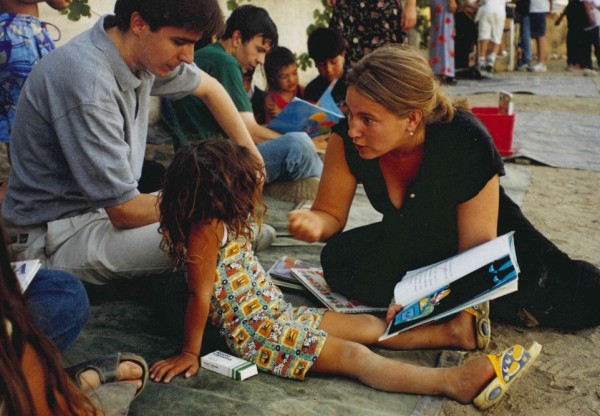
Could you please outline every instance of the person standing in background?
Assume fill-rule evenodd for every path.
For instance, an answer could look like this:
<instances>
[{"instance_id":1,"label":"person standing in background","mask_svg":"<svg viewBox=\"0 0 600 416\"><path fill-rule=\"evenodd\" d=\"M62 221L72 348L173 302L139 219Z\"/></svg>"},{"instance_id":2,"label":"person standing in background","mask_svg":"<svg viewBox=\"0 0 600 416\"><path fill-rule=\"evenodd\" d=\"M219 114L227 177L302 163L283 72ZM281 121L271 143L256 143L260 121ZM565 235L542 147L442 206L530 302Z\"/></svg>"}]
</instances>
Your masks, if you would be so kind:
<instances>
[{"instance_id":1,"label":"person standing in background","mask_svg":"<svg viewBox=\"0 0 600 416\"><path fill-rule=\"evenodd\" d=\"M457 4L456 0L433 0L430 2L431 10L431 23L430 34L429 57L429 62L435 76L439 79L442 84L449 85L455 85L456 81L455 77L454 44L455 27L454 24L454 13L457 8Z\"/></svg>"},{"instance_id":2,"label":"person standing in background","mask_svg":"<svg viewBox=\"0 0 600 416\"><path fill-rule=\"evenodd\" d=\"M374 49L389 43L403 43L406 36L406 32L414 27L416 23L416 0L407 0L404 6L400 0L383 1L379 0L356 1L348 0L327 0L327 6L332 8L332 16L329 27L339 32L348 42L347 57L348 62L352 65Z\"/></svg>"},{"instance_id":3,"label":"person standing in background","mask_svg":"<svg viewBox=\"0 0 600 416\"><path fill-rule=\"evenodd\" d=\"M552 13L552 1L548 0L530 0L529 5L528 14L525 8L528 1L523 2L522 10L520 35L521 40L519 45L522 51L521 63L517 68L518 71L542 72L547 72L546 59L547 52L546 31L546 17L548 13ZM531 47L531 40L533 37L536 41L538 60L538 64L531 65L532 60Z\"/></svg>"}]
</instances>

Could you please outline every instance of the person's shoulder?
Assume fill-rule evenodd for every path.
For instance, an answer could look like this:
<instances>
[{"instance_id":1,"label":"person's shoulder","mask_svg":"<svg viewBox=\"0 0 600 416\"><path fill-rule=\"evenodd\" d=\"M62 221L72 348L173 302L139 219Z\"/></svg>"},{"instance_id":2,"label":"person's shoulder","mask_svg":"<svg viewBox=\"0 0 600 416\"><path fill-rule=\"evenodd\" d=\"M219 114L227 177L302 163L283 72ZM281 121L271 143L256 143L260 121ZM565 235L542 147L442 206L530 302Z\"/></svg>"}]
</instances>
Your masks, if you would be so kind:
<instances>
[{"instance_id":1,"label":"person's shoulder","mask_svg":"<svg viewBox=\"0 0 600 416\"><path fill-rule=\"evenodd\" d=\"M202 69L208 66L214 67L225 66L239 66L237 60L226 52L217 42L206 46L196 51L194 60L197 66Z\"/></svg>"},{"instance_id":2,"label":"person's shoulder","mask_svg":"<svg viewBox=\"0 0 600 416\"><path fill-rule=\"evenodd\" d=\"M436 147L442 149L442 153L446 153L463 152L467 149L482 146L487 147L488 143L492 141L490 134L476 116L472 112L458 110L450 122L443 122L433 123L427 126L427 135L429 140L436 144Z\"/></svg>"}]
</instances>

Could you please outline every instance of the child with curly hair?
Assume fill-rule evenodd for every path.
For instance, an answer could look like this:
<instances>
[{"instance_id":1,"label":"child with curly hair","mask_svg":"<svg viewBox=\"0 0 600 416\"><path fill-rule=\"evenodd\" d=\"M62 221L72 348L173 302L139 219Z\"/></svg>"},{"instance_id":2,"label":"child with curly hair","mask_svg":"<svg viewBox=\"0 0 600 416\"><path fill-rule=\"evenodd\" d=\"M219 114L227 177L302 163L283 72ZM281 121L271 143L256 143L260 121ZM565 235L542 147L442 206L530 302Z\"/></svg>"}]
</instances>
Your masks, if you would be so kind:
<instances>
[{"instance_id":1,"label":"child with curly hair","mask_svg":"<svg viewBox=\"0 0 600 416\"><path fill-rule=\"evenodd\" d=\"M437 325L425 325L380 342L378 338L387 326L384 320L368 314L345 315L318 308L295 307L285 301L282 293L264 271L250 248L250 217L261 223L259 212L264 212L264 204L261 200L262 171L260 162L245 148L224 140L208 140L194 143L179 150L167 171L160 202L160 229L163 235L163 246L178 263L187 267L189 294L184 326L183 347L178 355L157 362L149 369L153 381L168 383L180 373L188 378L198 373L202 341L207 320L218 327L228 346L235 355L255 363L259 369L282 377L302 380L308 372L337 374L354 378L371 387L385 391L446 396L462 403L474 403L481 408L486 408L496 403L515 379L531 366L542 348L536 342L528 351L517 344L500 354L477 357L463 365L451 368L426 368L382 357L366 346L402 349L454 347L464 349L475 349L479 339L478 323L488 318L484 315L459 314L453 319ZM391 307L387 319L393 316Z\"/></svg>"}]
</instances>

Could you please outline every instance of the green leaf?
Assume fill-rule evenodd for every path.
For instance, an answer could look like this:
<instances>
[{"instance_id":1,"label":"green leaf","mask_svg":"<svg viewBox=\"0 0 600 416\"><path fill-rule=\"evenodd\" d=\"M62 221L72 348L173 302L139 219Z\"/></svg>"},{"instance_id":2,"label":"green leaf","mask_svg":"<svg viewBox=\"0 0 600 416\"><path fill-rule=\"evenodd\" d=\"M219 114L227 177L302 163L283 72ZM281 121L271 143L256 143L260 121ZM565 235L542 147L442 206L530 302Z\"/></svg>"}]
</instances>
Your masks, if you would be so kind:
<instances>
[{"instance_id":1,"label":"green leaf","mask_svg":"<svg viewBox=\"0 0 600 416\"><path fill-rule=\"evenodd\" d=\"M73 0L66 9L60 11L60 14L67 15L68 19L74 21L78 21L82 16L91 17L91 9L88 4L88 0Z\"/></svg>"}]
</instances>

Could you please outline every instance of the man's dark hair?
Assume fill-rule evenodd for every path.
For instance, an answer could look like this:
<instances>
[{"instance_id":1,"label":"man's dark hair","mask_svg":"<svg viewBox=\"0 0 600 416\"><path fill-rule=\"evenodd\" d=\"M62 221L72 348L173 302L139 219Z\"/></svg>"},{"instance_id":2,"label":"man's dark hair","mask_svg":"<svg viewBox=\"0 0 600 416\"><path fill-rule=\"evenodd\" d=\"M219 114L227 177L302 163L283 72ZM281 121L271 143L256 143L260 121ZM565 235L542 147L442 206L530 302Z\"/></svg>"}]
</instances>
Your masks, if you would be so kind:
<instances>
[{"instance_id":1,"label":"man's dark hair","mask_svg":"<svg viewBox=\"0 0 600 416\"><path fill-rule=\"evenodd\" d=\"M251 5L242 5L234 10L226 22L226 29L221 39L230 39L235 31L239 30L241 34L243 44L249 41L260 34L265 41L270 41L272 47L277 46L278 40L278 32L276 26L265 9Z\"/></svg>"},{"instance_id":2,"label":"man's dark hair","mask_svg":"<svg viewBox=\"0 0 600 416\"><path fill-rule=\"evenodd\" d=\"M265 58L264 67L267 83L270 89L278 89L278 74L280 69L296 63L296 58L292 52L292 51L285 47L279 46L278 47L272 48Z\"/></svg>"},{"instance_id":3,"label":"man's dark hair","mask_svg":"<svg viewBox=\"0 0 600 416\"><path fill-rule=\"evenodd\" d=\"M115 16L107 22L107 27L116 26L122 31L126 31L130 28L131 15L137 11L150 27L153 32L163 27L175 27L199 33L206 37L210 38L214 35L220 35L224 24L222 11L217 0L117 0L114 9Z\"/></svg>"},{"instance_id":4,"label":"man's dark hair","mask_svg":"<svg viewBox=\"0 0 600 416\"><path fill-rule=\"evenodd\" d=\"M329 59L332 59L341 54L346 50L347 44L341 34L333 29L321 27L316 29L309 35L307 43L309 57L316 62L323 62Z\"/></svg>"}]
</instances>

